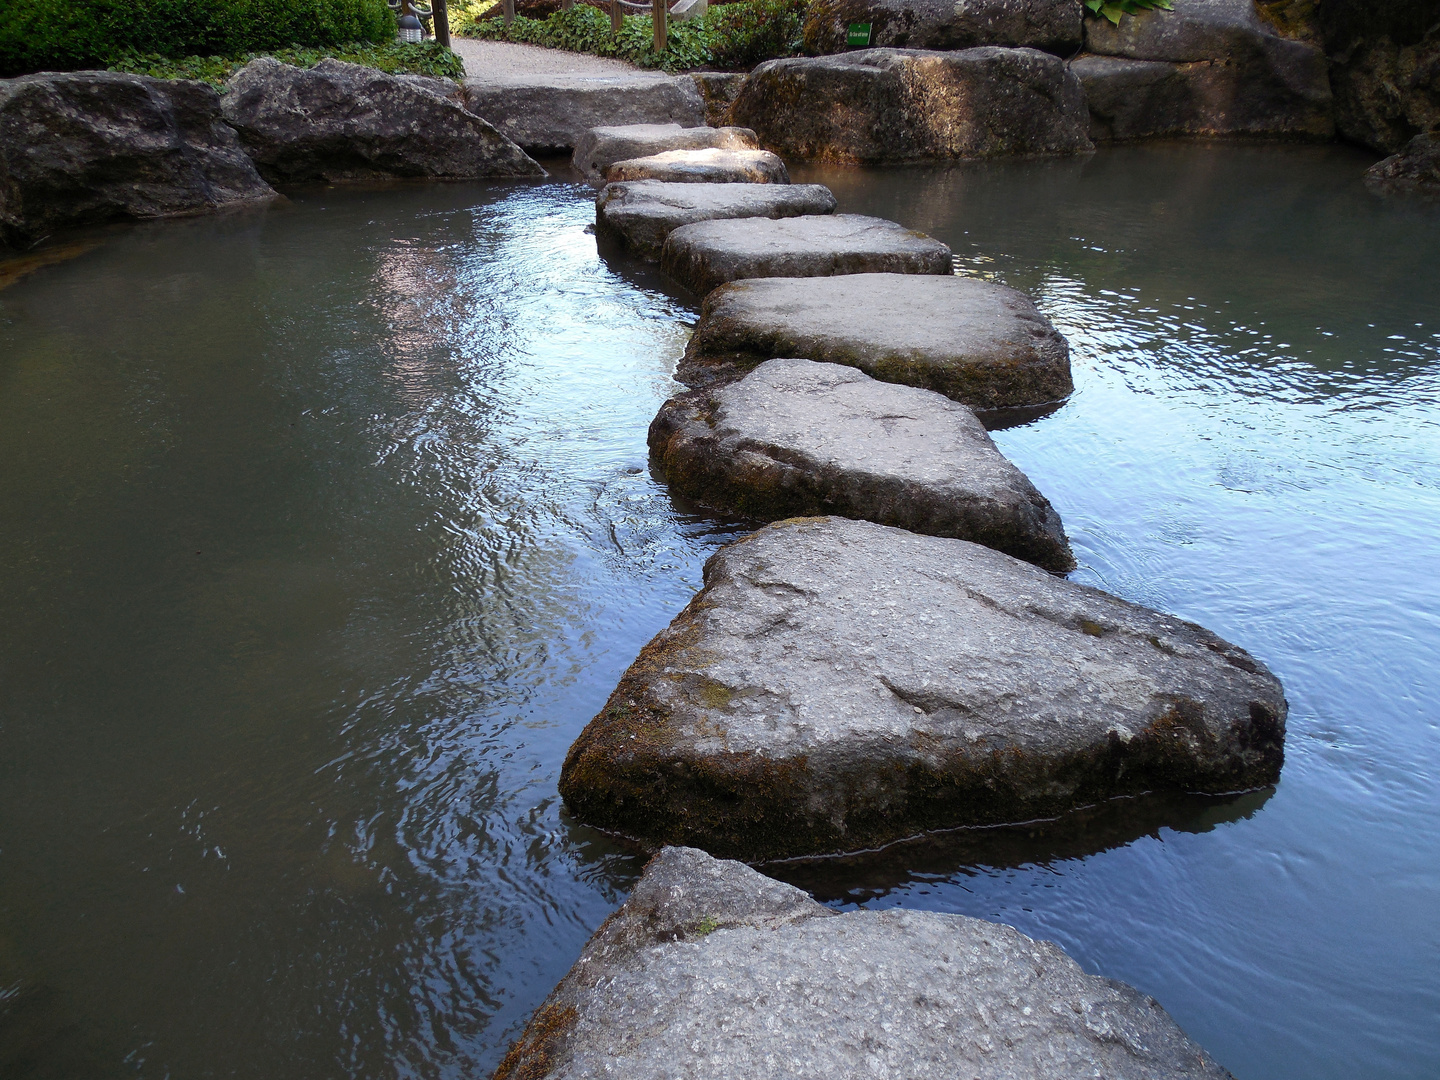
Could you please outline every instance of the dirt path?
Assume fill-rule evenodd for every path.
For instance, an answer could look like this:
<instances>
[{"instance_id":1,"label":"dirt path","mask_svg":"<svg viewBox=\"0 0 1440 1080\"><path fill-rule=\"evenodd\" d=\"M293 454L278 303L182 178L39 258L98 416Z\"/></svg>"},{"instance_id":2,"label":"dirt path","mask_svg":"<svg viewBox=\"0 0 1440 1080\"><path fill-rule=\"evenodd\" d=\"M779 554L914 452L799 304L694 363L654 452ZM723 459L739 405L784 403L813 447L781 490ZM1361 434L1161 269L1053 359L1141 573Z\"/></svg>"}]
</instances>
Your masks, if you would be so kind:
<instances>
[{"instance_id":1,"label":"dirt path","mask_svg":"<svg viewBox=\"0 0 1440 1080\"><path fill-rule=\"evenodd\" d=\"M464 61L468 75L573 74L606 75L631 73L640 69L624 61L528 45L454 37L451 47Z\"/></svg>"}]
</instances>

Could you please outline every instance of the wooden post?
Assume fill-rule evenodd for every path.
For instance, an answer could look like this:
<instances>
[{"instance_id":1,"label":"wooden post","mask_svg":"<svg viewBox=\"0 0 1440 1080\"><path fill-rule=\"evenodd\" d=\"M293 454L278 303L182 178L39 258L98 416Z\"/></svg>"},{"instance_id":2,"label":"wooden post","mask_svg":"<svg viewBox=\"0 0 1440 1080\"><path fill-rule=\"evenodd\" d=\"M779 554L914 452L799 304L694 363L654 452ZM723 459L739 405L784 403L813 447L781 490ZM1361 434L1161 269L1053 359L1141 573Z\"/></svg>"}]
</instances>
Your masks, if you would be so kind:
<instances>
[{"instance_id":1,"label":"wooden post","mask_svg":"<svg viewBox=\"0 0 1440 1080\"><path fill-rule=\"evenodd\" d=\"M515 0L503 0L502 7L503 23L507 26L514 22L515 14Z\"/></svg>"},{"instance_id":2,"label":"wooden post","mask_svg":"<svg viewBox=\"0 0 1440 1080\"><path fill-rule=\"evenodd\" d=\"M656 53L662 53L666 50L668 43L667 25L668 13L667 0L652 0L652 14L654 26L653 46Z\"/></svg>"},{"instance_id":3,"label":"wooden post","mask_svg":"<svg viewBox=\"0 0 1440 1080\"><path fill-rule=\"evenodd\" d=\"M612 36L617 36L620 32L623 26L623 10L621 4L621 0L611 0L610 5L610 12Z\"/></svg>"},{"instance_id":4,"label":"wooden post","mask_svg":"<svg viewBox=\"0 0 1440 1080\"><path fill-rule=\"evenodd\" d=\"M447 49L451 47L450 31L447 5L446 0L431 0L434 36L437 43Z\"/></svg>"}]
</instances>

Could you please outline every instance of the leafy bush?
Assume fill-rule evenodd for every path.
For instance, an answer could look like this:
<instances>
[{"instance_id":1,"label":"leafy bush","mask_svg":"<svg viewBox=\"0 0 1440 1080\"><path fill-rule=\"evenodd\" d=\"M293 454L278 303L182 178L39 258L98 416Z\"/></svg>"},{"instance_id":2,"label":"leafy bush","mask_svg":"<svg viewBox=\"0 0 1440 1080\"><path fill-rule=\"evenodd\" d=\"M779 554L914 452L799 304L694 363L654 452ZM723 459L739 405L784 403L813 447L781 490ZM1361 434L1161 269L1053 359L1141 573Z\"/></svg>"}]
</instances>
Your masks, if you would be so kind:
<instances>
[{"instance_id":1,"label":"leafy bush","mask_svg":"<svg viewBox=\"0 0 1440 1080\"><path fill-rule=\"evenodd\" d=\"M303 68L312 67L324 59L332 57L394 74L418 74L446 78L461 79L464 75L463 61L456 54L431 41L421 43L370 45L363 43L327 48L290 48L232 58L195 56L178 58L133 54L110 65L109 69L160 78L198 79L220 86L249 61L259 55L269 55L284 63Z\"/></svg>"},{"instance_id":2,"label":"leafy bush","mask_svg":"<svg viewBox=\"0 0 1440 1080\"><path fill-rule=\"evenodd\" d=\"M457 26L455 32L481 38L519 42L627 60L642 67L676 71L708 66L730 69L747 69L767 59L798 54L806 0L744 0L710 8L702 18L670 23L666 51L657 54L653 48L653 21L650 15L625 16L620 34L612 36L609 14L583 4L540 20L519 16L507 27L500 18L487 18Z\"/></svg>"},{"instance_id":3,"label":"leafy bush","mask_svg":"<svg viewBox=\"0 0 1440 1080\"><path fill-rule=\"evenodd\" d=\"M1119 25L1122 15L1126 14L1135 15L1144 10L1173 10L1169 0L1085 0L1085 6L1092 13L1106 18L1114 24Z\"/></svg>"},{"instance_id":4,"label":"leafy bush","mask_svg":"<svg viewBox=\"0 0 1440 1080\"><path fill-rule=\"evenodd\" d=\"M0 77L35 71L102 67L135 55L170 57L209 56L234 57L259 51L297 47L330 47L352 42L381 43L394 39L395 19L383 0L3 0L7 11L0 23Z\"/></svg>"}]
</instances>

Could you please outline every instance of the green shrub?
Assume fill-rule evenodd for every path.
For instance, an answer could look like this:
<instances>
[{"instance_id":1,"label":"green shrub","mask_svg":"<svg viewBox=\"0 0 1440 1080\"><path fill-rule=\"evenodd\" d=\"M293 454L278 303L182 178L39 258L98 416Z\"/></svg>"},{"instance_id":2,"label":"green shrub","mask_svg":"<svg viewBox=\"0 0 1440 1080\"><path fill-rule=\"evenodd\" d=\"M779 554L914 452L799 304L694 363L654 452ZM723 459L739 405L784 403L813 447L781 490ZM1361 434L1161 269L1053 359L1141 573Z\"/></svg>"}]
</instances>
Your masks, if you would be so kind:
<instances>
[{"instance_id":1,"label":"green shrub","mask_svg":"<svg viewBox=\"0 0 1440 1080\"><path fill-rule=\"evenodd\" d=\"M1146 10L1173 10L1169 0L1085 0L1085 7L1093 14L1104 17L1118 26L1123 14L1135 15Z\"/></svg>"},{"instance_id":2,"label":"green shrub","mask_svg":"<svg viewBox=\"0 0 1440 1080\"><path fill-rule=\"evenodd\" d=\"M100 67L137 55L169 57L216 56L235 57L250 53L290 47L329 47L353 42L380 43L394 40L395 19L383 0L3 0L8 11L0 25L0 75L11 76L38 70L67 70Z\"/></svg>"},{"instance_id":3,"label":"green shrub","mask_svg":"<svg viewBox=\"0 0 1440 1080\"><path fill-rule=\"evenodd\" d=\"M395 74L418 74L459 80L464 76L463 61L456 54L432 41L422 43L369 45L362 43L323 48L289 48L231 58L194 56L178 58L134 54L109 65L109 69L160 78L198 79L220 86L232 75L257 55L267 55L293 66L308 68L330 57Z\"/></svg>"}]
</instances>

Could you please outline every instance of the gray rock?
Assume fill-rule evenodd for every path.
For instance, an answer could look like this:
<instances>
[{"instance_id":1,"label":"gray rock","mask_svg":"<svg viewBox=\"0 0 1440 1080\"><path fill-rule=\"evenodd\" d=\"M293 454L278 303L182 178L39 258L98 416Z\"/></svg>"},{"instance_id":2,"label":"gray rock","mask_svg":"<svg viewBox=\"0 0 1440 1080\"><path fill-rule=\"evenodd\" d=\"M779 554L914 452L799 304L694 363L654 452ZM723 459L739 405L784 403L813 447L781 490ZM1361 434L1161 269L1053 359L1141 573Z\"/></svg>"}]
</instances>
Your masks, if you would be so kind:
<instances>
[{"instance_id":1,"label":"gray rock","mask_svg":"<svg viewBox=\"0 0 1440 1080\"><path fill-rule=\"evenodd\" d=\"M1299 58L1315 69L1303 80L1274 79L1274 69L1232 61L1181 63L1088 55L1075 60L1070 67L1084 87L1092 119L1091 135L1095 142L1169 136L1237 136L1326 139L1334 135L1331 101L1322 55L1312 49Z\"/></svg>"},{"instance_id":2,"label":"gray rock","mask_svg":"<svg viewBox=\"0 0 1440 1080\"><path fill-rule=\"evenodd\" d=\"M831 278L746 280L718 289L706 298L700 318L676 377L692 387L733 380L761 362L776 357L796 357L855 366L876 379L930 389L979 410L1043 405L1063 398L1073 390L1068 343L1023 292L973 278L933 276L857 275Z\"/></svg>"},{"instance_id":3,"label":"gray rock","mask_svg":"<svg viewBox=\"0 0 1440 1080\"><path fill-rule=\"evenodd\" d=\"M759 145L753 132L743 128L729 127L699 127L683 128L676 124L645 124L593 128L579 139L572 156L572 162L590 182L600 181L606 168L617 161L646 157L672 150L720 149L725 150L759 150Z\"/></svg>"},{"instance_id":4,"label":"gray rock","mask_svg":"<svg viewBox=\"0 0 1440 1080\"><path fill-rule=\"evenodd\" d=\"M775 60L759 65L746 81L731 110L732 121L754 129L764 145L787 158L847 163L871 163L1084 153L1091 150L1083 89L1059 58L1037 50L982 47L952 52L873 49L833 56Z\"/></svg>"},{"instance_id":5,"label":"gray rock","mask_svg":"<svg viewBox=\"0 0 1440 1080\"><path fill-rule=\"evenodd\" d=\"M1325 48L1332 62L1331 74L1336 100L1337 127L1341 136L1390 155L1399 151L1417 134L1440 130L1440 4L1433 0L1325 0L1318 12Z\"/></svg>"},{"instance_id":6,"label":"gray rock","mask_svg":"<svg viewBox=\"0 0 1440 1080\"><path fill-rule=\"evenodd\" d=\"M230 79L222 110L263 175L273 183L330 182L386 177L461 178L544 176L544 169L485 121L416 80L398 78L364 66L326 59L312 69L300 69L269 58L255 58Z\"/></svg>"},{"instance_id":7,"label":"gray rock","mask_svg":"<svg viewBox=\"0 0 1440 1080\"><path fill-rule=\"evenodd\" d=\"M668 236L661 251L661 266L671 277L701 297L721 284L743 278L772 277L813 277L867 273L950 275L952 254L948 246L924 234L882 219L857 215L833 215L777 219L755 218L704 221L678 228Z\"/></svg>"},{"instance_id":8,"label":"gray rock","mask_svg":"<svg viewBox=\"0 0 1440 1080\"><path fill-rule=\"evenodd\" d=\"M981 46L1029 47L1067 57L1081 49L1083 0L819 0L808 7L803 36L808 53L825 54L845 51L848 25L855 23L872 24L871 46L935 50L955 50Z\"/></svg>"},{"instance_id":9,"label":"gray rock","mask_svg":"<svg viewBox=\"0 0 1440 1080\"><path fill-rule=\"evenodd\" d=\"M715 127L729 123L729 110L748 76L743 72L692 72L688 75L695 83L705 103L706 122Z\"/></svg>"},{"instance_id":10,"label":"gray rock","mask_svg":"<svg viewBox=\"0 0 1440 1080\"><path fill-rule=\"evenodd\" d=\"M222 120L218 93L205 83L94 71L38 74L0 81L0 242L19 246L60 228L120 218L150 218L193 213L277 197L244 152L233 130Z\"/></svg>"},{"instance_id":11,"label":"gray rock","mask_svg":"<svg viewBox=\"0 0 1440 1080\"><path fill-rule=\"evenodd\" d=\"M665 238L676 228L700 221L754 217L775 218L832 214L837 206L834 195L823 185L663 183L654 180L611 184L602 190L596 204L597 233L616 240L643 258L658 262Z\"/></svg>"},{"instance_id":12,"label":"gray rock","mask_svg":"<svg viewBox=\"0 0 1440 1080\"><path fill-rule=\"evenodd\" d=\"M1157 790L1222 793L1274 783L1281 768L1287 707L1279 682L1247 653L1199 627L1071 582L986 547L837 517L789 519L722 548L706 564L704 590L639 654L604 707L573 744L563 766L559 789L572 813L585 823L658 843L685 843L749 861L869 848L932 829L1033 820L1112 798Z\"/></svg>"},{"instance_id":13,"label":"gray rock","mask_svg":"<svg viewBox=\"0 0 1440 1080\"><path fill-rule=\"evenodd\" d=\"M1382 195L1409 194L1440 198L1440 133L1416 135L1407 145L1403 151L1372 166L1365 175L1365 182L1372 190Z\"/></svg>"},{"instance_id":14,"label":"gray rock","mask_svg":"<svg viewBox=\"0 0 1440 1080\"><path fill-rule=\"evenodd\" d=\"M1278 38L1276 32L1260 19L1253 0L1185 0L1173 5L1173 11L1156 10L1121 18L1119 24L1113 24L1107 19L1093 16L1086 19L1084 25L1086 51L1097 54L1147 60L1187 62L1244 58L1255 52L1264 38Z\"/></svg>"},{"instance_id":15,"label":"gray rock","mask_svg":"<svg viewBox=\"0 0 1440 1080\"><path fill-rule=\"evenodd\" d=\"M608 76L558 74L523 74L465 79L463 92L467 108L486 119L531 154L557 154L570 152L590 129L603 126L641 124L676 124L688 128L705 124L705 104L692 78L642 72L626 75Z\"/></svg>"},{"instance_id":16,"label":"gray rock","mask_svg":"<svg viewBox=\"0 0 1440 1080\"><path fill-rule=\"evenodd\" d=\"M649 446L672 490L711 507L769 521L803 515L834 514L982 544L1057 572L1071 571L1076 565L1057 512L1023 474L1001 454L971 410L934 392L875 381L853 367L795 359L770 359L737 383L695 391L667 400L649 429Z\"/></svg>"},{"instance_id":17,"label":"gray rock","mask_svg":"<svg viewBox=\"0 0 1440 1080\"><path fill-rule=\"evenodd\" d=\"M789 184L790 178L783 160L769 151L757 149L702 149L698 150L674 150L639 158L617 161L605 167L604 176L608 182L650 180L675 183L698 183Z\"/></svg>"},{"instance_id":18,"label":"gray rock","mask_svg":"<svg viewBox=\"0 0 1440 1080\"><path fill-rule=\"evenodd\" d=\"M542 1004L496 1073L496 1080L554 1080L612 1076L640 1080L734 1080L953 1077L980 1080L1156 1080L1234 1080L1177 1026L1159 1003L1122 983L1086 973L1053 943L1033 940L1004 925L958 915L898 910L836 912L738 862L717 860L693 848L666 847L652 859L626 903L594 934L570 971Z\"/></svg>"}]
</instances>

